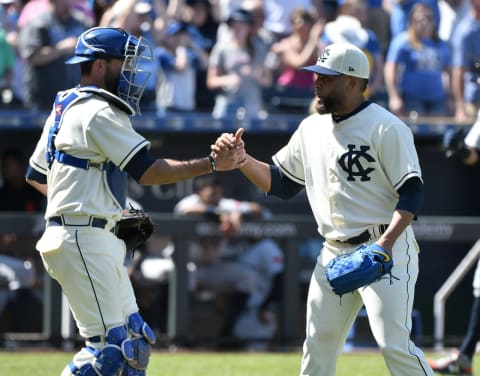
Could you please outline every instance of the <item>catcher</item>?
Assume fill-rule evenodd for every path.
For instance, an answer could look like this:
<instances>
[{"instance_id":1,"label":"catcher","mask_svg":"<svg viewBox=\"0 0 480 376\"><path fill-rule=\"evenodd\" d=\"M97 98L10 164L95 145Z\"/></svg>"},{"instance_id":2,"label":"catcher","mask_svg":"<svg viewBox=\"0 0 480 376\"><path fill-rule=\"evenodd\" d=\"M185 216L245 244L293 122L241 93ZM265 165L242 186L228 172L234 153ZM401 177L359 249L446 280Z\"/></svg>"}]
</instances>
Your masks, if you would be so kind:
<instances>
[{"instance_id":1,"label":"catcher","mask_svg":"<svg viewBox=\"0 0 480 376\"><path fill-rule=\"evenodd\" d=\"M30 159L27 181L47 196L46 228L36 247L50 276L58 281L67 299L80 334L85 340L85 345L64 369L61 376L145 376L155 334L140 314L127 269L124 263L127 246L134 247L146 238L153 228L141 213L128 213L128 218L120 222L126 200L127 174L143 185L155 185L171 183L216 171L228 170L238 167L243 163L244 151L240 148L223 153L185 161L156 158L149 152L150 142L134 130L129 116L138 115L139 103L150 73L141 69L152 59L152 47L121 29L109 27L87 29L78 39L75 54L66 63L80 65L81 75L80 85L58 93L50 115L47 119L40 138Z\"/></svg>"}]
</instances>

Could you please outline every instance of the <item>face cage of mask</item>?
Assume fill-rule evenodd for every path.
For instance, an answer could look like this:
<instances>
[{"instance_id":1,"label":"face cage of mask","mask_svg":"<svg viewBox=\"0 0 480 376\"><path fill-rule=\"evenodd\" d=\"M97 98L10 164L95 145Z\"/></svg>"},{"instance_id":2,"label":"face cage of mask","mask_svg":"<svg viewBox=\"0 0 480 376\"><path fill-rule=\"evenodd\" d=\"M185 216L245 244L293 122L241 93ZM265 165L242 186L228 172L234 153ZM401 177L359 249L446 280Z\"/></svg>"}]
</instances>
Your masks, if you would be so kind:
<instances>
[{"instance_id":1,"label":"face cage of mask","mask_svg":"<svg viewBox=\"0 0 480 376\"><path fill-rule=\"evenodd\" d=\"M134 109L136 114L140 114L140 101L151 74L152 73L144 68L148 68L153 58L152 49L150 45L144 42L142 37L140 37L137 43L131 43L129 38L126 49L125 58L121 72L118 88L118 93L119 97L127 102Z\"/></svg>"}]
</instances>

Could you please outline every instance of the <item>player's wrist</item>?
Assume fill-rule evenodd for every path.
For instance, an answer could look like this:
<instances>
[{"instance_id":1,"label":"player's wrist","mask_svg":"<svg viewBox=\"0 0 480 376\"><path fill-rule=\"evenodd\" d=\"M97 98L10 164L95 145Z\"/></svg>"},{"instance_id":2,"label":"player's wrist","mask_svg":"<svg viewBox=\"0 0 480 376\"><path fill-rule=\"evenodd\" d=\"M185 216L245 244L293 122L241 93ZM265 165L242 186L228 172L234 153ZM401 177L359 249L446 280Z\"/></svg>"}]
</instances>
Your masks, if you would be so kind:
<instances>
[{"instance_id":1,"label":"player's wrist","mask_svg":"<svg viewBox=\"0 0 480 376\"><path fill-rule=\"evenodd\" d=\"M207 157L209 161L211 170L211 173L213 173L217 171L217 166L215 158L214 158L211 154L207 156Z\"/></svg>"}]
</instances>

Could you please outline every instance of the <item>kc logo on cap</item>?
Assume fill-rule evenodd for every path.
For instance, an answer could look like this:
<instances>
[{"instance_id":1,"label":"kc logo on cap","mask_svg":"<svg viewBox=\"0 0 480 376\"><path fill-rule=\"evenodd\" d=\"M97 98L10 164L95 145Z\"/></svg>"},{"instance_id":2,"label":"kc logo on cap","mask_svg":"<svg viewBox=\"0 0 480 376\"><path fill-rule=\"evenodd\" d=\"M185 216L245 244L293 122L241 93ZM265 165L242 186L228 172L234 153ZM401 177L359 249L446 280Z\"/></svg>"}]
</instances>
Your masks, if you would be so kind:
<instances>
[{"instance_id":1,"label":"kc logo on cap","mask_svg":"<svg viewBox=\"0 0 480 376\"><path fill-rule=\"evenodd\" d=\"M335 43L327 46L320 54L315 65L308 66L300 69L314 72L323 75L345 75L367 79L369 78L370 69L368 59L364 52L360 49L352 44L348 43Z\"/></svg>"},{"instance_id":2,"label":"kc logo on cap","mask_svg":"<svg viewBox=\"0 0 480 376\"><path fill-rule=\"evenodd\" d=\"M329 56L329 49L328 47L326 48L320 52L320 54L317 60L317 64L322 63L324 63Z\"/></svg>"}]
</instances>

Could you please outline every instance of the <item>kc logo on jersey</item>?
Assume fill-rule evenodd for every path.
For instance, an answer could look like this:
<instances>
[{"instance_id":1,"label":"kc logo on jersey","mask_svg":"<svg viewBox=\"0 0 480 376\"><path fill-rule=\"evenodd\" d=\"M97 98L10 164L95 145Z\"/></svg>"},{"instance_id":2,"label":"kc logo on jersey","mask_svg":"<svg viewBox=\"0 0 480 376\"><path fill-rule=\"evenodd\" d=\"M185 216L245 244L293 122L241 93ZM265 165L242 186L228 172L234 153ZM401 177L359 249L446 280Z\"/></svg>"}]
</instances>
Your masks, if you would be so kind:
<instances>
[{"instance_id":1,"label":"kc logo on jersey","mask_svg":"<svg viewBox=\"0 0 480 376\"><path fill-rule=\"evenodd\" d=\"M372 167L363 166L376 160L369 154L367 152L370 148L368 145L360 146L360 150L356 150L356 145L348 144L348 151L341 156L339 160L339 164L344 171L348 173L347 180L352 181L356 181L355 177L360 177L360 181L368 181L372 179L368 175L376 169Z\"/></svg>"}]
</instances>

